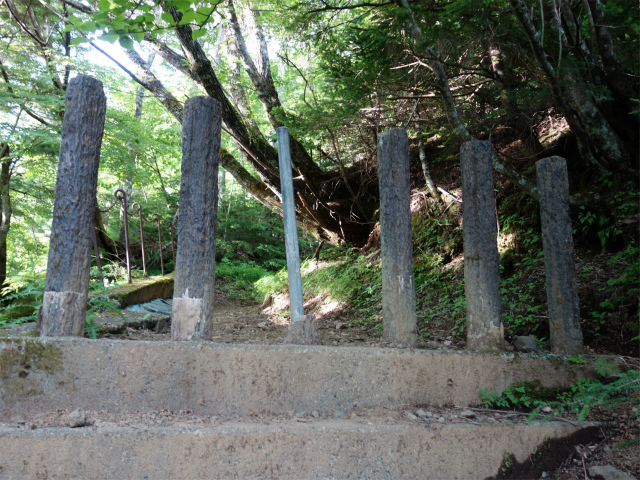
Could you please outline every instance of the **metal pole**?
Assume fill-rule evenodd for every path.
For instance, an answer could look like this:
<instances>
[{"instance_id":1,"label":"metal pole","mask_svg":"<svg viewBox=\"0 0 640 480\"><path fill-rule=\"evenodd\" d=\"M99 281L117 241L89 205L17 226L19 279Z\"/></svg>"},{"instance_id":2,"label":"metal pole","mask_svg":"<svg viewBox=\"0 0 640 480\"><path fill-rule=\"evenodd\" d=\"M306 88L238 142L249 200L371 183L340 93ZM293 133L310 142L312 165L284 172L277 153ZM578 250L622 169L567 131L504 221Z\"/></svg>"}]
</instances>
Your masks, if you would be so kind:
<instances>
[{"instance_id":1,"label":"metal pole","mask_svg":"<svg viewBox=\"0 0 640 480\"><path fill-rule=\"evenodd\" d=\"M136 210L139 214L139 222L141 241L141 248L143 267L143 273L146 277L147 273L146 268L145 249L144 244L143 221L143 216L140 205L137 201L132 204L132 209L135 213Z\"/></svg>"},{"instance_id":2,"label":"metal pole","mask_svg":"<svg viewBox=\"0 0 640 480\"><path fill-rule=\"evenodd\" d=\"M175 251L174 232L173 224L174 223L170 222L170 228L171 244L173 261L174 265L174 270L175 268L175 260L176 262Z\"/></svg>"},{"instance_id":3,"label":"metal pole","mask_svg":"<svg viewBox=\"0 0 640 480\"><path fill-rule=\"evenodd\" d=\"M95 230L95 226L94 225L92 229L93 237L93 243L96 260L97 267L98 267L100 279L104 287L104 279L102 271L99 251L98 247L96 234Z\"/></svg>"},{"instance_id":4,"label":"metal pole","mask_svg":"<svg viewBox=\"0 0 640 480\"><path fill-rule=\"evenodd\" d=\"M287 264L289 287L291 317L292 323L302 320L304 316L300 263L295 212L294 196L289 138L287 127L281 127L277 129L278 149L283 210Z\"/></svg>"},{"instance_id":5,"label":"metal pole","mask_svg":"<svg viewBox=\"0 0 640 480\"><path fill-rule=\"evenodd\" d=\"M161 270L162 275L164 275L163 250L162 252L161 228L160 225L161 220L158 214L154 213L152 216L152 220L155 220L157 224L158 233L159 249L160 256Z\"/></svg>"},{"instance_id":6,"label":"metal pole","mask_svg":"<svg viewBox=\"0 0 640 480\"><path fill-rule=\"evenodd\" d=\"M125 191L121 189L117 189L114 195L117 200L121 201L124 211L124 219L125 241L125 248L126 260L128 279L128 283L132 284L130 263L129 244L128 221L128 212L127 195Z\"/></svg>"}]
</instances>

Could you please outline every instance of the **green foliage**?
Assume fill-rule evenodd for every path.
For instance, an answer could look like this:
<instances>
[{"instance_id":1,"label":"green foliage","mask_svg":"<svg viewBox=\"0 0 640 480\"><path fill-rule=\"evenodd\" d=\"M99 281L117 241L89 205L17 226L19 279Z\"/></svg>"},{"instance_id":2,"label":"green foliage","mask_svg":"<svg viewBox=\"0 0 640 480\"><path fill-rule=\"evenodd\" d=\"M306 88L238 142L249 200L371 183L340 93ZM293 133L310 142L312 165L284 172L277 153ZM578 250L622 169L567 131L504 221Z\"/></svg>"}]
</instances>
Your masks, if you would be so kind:
<instances>
[{"instance_id":1,"label":"green foliage","mask_svg":"<svg viewBox=\"0 0 640 480\"><path fill-rule=\"evenodd\" d=\"M5 325L16 324L33 321L37 319L38 312L42 304L42 300L44 289L44 280L22 282L17 282L14 277L9 286L3 290L3 301L7 304L0 313L0 327Z\"/></svg>"},{"instance_id":2,"label":"green foliage","mask_svg":"<svg viewBox=\"0 0 640 480\"><path fill-rule=\"evenodd\" d=\"M586 419L591 409L596 406L605 408L624 404L636 405L636 413L640 404L640 396L631 394L640 391L640 371L632 370L622 373L610 366L599 372L609 374L604 380L598 379L583 379L554 401L538 404L532 412L531 419L540 414L543 408L547 407L553 410L544 418L551 419L565 411L572 411L578 414L578 422Z\"/></svg>"},{"instance_id":3,"label":"green foliage","mask_svg":"<svg viewBox=\"0 0 640 480\"><path fill-rule=\"evenodd\" d=\"M596 379L582 379L574 385L563 391L543 387L539 381L527 382L520 382L509 386L502 394L484 389L479 390L479 394L485 408L515 409L531 411L529 422L544 412L544 420L552 419L566 411L576 412L578 421L586 419L591 409L596 406L605 408L625 404L636 405L636 412L640 411L640 396L633 394L640 391L640 371L636 370L620 371L617 365L605 359L599 359L594 366L596 370L601 377ZM568 360L579 364L585 361L579 357L572 357Z\"/></svg>"},{"instance_id":4,"label":"green foliage","mask_svg":"<svg viewBox=\"0 0 640 480\"><path fill-rule=\"evenodd\" d=\"M352 324L376 325L380 321L381 305L381 278L379 261L371 259L346 246L326 250L325 256L334 258L318 264L312 260L304 260L301 265L301 270L303 289L306 295L313 297L317 295L323 295L327 302L347 303L352 310ZM257 291L264 297L285 292L288 287L288 279L286 269L282 269L259 280L256 284Z\"/></svg>"},{"instance_id":5,"label":"green foliage","mask_svg":"<svg viewBox=\"0 0 640 480\"><path fill-rule=\"evenodd\" d=\"M247 262L231 261L225 258L222 261L216 264L216 277L219 281L218 285L228 298L233 300L250 301L254 301L259 300L259 294L254 285L257 282L268 274L268 270L254 262Z\"/></svg>"},{"instance_id":6,"label":"green foliage","mask_svg":"<svg viewBox=\"0 0 640 480\"><path fill-rule=\"evenodd\" d=\"M544 277L532 273L543 266L543 252L539 250L536 254L529 256L518 256L513 264L514 274L508 277L501 275L501 295L503 306L503 312L502 316L505 327L511 335L536 333L541 323L541 314L542 305L536 297L544 291ZM501 266L501 273L505 268Z\"/></svg>"},{"instance_id":7,"label":"green foliage","mask_svg":"<svg viewBox=\"0 0 640 480\"><path fill-rule=\"evenodd\" d=\"M479 394L483 403L486 408L523 409L529 410L542 403L548 402L556 398L558 394L557 390L542 386L539 380L519 382L508 386L502 394L495 391L490 392L486 389L480 389Z\"/></svg>"},{"instance_id":8,"label":"green foliage","mask_svg":"<svg viewBox=\"0 0 640 480\"><path fill-rule=\"evenodd\" d=\"M126 320L122 313L118 301L109 297L108 289L99 282L90 282L89 299L87 303L87 307L85 325L85 336L92 339L96 339L100 331L99 327L95 324L95 318L98 313L107 312L112 312L117 314L124 320Z\"/></svg>"}]
</instances>

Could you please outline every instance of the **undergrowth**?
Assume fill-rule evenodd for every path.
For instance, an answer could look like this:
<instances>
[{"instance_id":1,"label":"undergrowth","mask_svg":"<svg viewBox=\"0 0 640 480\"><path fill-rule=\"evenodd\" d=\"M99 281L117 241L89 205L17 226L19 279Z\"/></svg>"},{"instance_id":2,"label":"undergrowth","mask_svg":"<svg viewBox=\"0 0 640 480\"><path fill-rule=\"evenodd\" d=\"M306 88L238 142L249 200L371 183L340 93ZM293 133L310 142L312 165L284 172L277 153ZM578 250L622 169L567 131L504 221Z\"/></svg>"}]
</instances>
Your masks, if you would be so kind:
<instances>
[{"instance_id":1,"label":"undergrowth","mask_svg":"<svg viewBox=\"0 0 640 480\"><path fill-rule=\"evenodd\" d=\"M585 420L594 407L608 408L624 404L631 404L636 406L634 415L640 416L640 371L631 369L623 372L613 363L604 359L600 359L594 363L595 371L599 374L598 378L587 378L579 380L575 385L563 390L554 389L542 386L539 381L531 381L519 382L508 386L502 394L484 389L479 390L479 394L485 408L512 409L531 412L529 421L539 418L546 420L552 420L564 412L575 412L579 421ZM587 363L580 357L574 356L568 360L577 363Z\"/></svg>"}]
</instances>

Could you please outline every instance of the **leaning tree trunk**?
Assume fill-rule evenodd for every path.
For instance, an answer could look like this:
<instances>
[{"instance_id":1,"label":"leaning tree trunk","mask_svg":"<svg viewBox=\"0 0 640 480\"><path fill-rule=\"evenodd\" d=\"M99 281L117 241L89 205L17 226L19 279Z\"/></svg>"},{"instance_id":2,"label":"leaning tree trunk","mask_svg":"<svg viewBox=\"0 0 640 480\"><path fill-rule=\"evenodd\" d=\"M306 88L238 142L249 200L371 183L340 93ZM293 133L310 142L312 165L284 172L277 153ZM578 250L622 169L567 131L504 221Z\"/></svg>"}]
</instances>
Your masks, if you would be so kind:
<instances>
[{"instance_id":1,"label":"leaning tree trunk","mask_svg":"<svg viewBox=\"0 0 640 480\"><path fill-rule=\"evenodd\" d=\"M564 65L561 70L554 66L551 61L551 55L545 50L543 34L536 29L529 7L523 0L509 0L516 16L528 39L536 61L541 70L552 93L576 138L581 157L604 171L624 169L627 158L627 152L621 140L596 103L593 92L594 85L590 85L582 79L579 68L575 63L569 53L562 57ZM552 19L548 26L558 32L559 39L566 38L562 26L554 12L547 16ZM562 48L563 42L559 40L558 45Z\"/></svg>"}]
</instances>

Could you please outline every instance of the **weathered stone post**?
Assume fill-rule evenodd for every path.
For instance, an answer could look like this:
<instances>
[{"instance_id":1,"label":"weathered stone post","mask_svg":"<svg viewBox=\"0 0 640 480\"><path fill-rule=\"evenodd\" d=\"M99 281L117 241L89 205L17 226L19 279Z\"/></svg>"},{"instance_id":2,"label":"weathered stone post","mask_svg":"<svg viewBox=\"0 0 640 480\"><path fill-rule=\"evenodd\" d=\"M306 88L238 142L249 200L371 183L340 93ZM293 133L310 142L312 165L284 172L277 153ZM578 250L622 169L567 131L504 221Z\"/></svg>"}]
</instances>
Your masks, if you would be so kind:
<instances>
[{"instance_id":1,"label":"weathered stone post","mask_svg":"<svg viewBox=\"0 0 640 480\"><path fill-rule=\"evenodd\" d=\"M316 320L314 315L304 315L304 311L297 230L295 212L294 193L292 175L292 166L289 141L288 127L278 127L277 132L279 163L285 235L285 241L289 290L291 319L285 343L300 344L315 344L319 339Z\"/></svg>"},{"instance_id":2,"label":"weathered stone post","mask_svg":"<svg viewBox=\"0 0 640 480\"><path fill-rule=\"evenodd\" d=\"M410 170L408 137L404 129L394 128L378 135L377 156L380 198L381 252L383 323L383 338L388 342L410 346L415 346L417 335L417 327L415 289L413 270L413 250L410 205Z\"/></svg>"},{"instance_id":3,"label":"weathered stone post","mask_svg":"<svg viewBox=\"0 0 640 480\"><path fill-rule=\"evenodd\" d=\"M572 231L569 207L569 189L566 159L556 156L537 161L536 165L537 185L539 196L546 279L551 350L557 353L579 353L583 351L583 343L575 271Z\"/></svg>"},{"instance_id":4,"label":"weathered stone post","mask_svg":"<svg viewBox=\"0 0 640 480\"><path fill-rule=\"evenodd\" d=\"M91 259L92 233L100 154L106 110L106 100L101 82L88 76L78 76L70 80L66 92L54 205L45 287L41 312L41 336L84 336Z\"/></svg>"},{"instance_id":5,"label":"weathered stone post","mask_svg":"<svg viewBox=\"0 0 640 480\"><path fill-rule=\"evenodd\" d=\"M185 101L182 135L182 160L178 226L178 243L175 272L171 334L173 340L212 339L211 324L214 304L215 258L218 198L218 174L221 134L221 107L219 102L209 97L194 97Z\"/></svg>"},{"instance_id":6,"label":"weathered stone post","mask_svg":"<svg viewBox=\"0 0 640 480\"><path fill-rule=\"evenodd\" d=\"M467 340L467 348L473 350L500 350L504 348L500 292L499 259L497 247L497 228L492 170L492 145L486 141L470 141L463 144L460 149L463 196L463 224L464 264Z\"/></svg>"}]
</instances>

